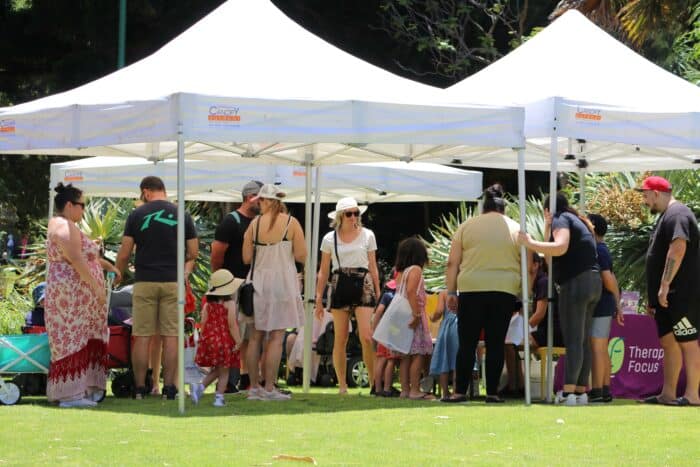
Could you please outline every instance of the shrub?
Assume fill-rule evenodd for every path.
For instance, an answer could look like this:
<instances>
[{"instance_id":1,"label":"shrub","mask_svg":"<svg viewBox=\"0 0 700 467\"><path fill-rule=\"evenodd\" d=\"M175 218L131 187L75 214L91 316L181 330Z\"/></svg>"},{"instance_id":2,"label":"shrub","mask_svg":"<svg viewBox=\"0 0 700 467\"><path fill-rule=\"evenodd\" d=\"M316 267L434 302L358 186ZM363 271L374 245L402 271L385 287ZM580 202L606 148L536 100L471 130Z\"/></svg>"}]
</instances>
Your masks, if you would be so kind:
<instances>
[{"instance_id":1,"label":"shrub","mask_svg":"<svg viewBox=\"0 0 700 467\"><path fill-rule=\"evenodd\" d=\"M25 322L25 316L33 307L31 297L27 298L13 290L0 301L0 335L6 335L21 334L21 328Z\"/></svg>"}]
</instances>

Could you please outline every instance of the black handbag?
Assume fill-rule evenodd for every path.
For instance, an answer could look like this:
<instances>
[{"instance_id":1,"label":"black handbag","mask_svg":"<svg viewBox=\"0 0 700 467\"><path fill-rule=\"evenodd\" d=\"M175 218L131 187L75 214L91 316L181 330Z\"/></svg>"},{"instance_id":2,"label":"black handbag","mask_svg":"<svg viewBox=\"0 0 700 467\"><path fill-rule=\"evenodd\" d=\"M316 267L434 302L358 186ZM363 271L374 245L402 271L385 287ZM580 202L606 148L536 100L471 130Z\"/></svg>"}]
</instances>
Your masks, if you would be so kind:
<instances>
[{"instance_id":1,"label":"black handbag","mask_svg":"<svg viewBox=\"0 0 700 467\"><path fill-rule=\"evenodd\" d=\"M253 279L256 255L257 246L256 246L259 229L259 219L257 219L255 237L253 241L254 247L253 256L250 274L250 280L239 287L238 294L238 302L239 310L246 316L250 317L254 315L254 286L252 281Z\"/></svg>"},{"instance_id":2,"label":"black handbag","mask_svg":"<svg viewBox=\"0 0 700 467\"><path fill-rule=\"evenodd\" d=\"M331 295L331 308L338 309L350 306L357 306L361 304L362 296L364 288L364 283L367 270L349 271L343 271L340 264L340 260L337 247L337 232L334 232L334 244L336 256L338 263L338 268L333 274L337 276L337 279Z\"/></svg>"}]
</instances>

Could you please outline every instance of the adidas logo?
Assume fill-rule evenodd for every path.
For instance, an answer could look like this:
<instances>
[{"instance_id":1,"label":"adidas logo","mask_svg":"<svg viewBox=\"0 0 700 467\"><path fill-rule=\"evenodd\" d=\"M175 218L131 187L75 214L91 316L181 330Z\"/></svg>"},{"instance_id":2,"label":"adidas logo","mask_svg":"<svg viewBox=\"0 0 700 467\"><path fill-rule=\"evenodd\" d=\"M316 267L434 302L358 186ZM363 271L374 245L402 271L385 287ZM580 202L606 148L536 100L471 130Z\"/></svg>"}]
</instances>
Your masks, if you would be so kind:
<instances>
[{"instance_id":1,"label":"adidas logo","mask_svg":"<svg viewBox=\"0 0 700 467\"><path fill-rule=\"evenodd\" d=\"M690 335L697 334L697 328L693 326L687 318L688 317L683 317L679 322L674 325L673 330L674 335L679 336L686 336Z\"/></svg>"}]
</instances>

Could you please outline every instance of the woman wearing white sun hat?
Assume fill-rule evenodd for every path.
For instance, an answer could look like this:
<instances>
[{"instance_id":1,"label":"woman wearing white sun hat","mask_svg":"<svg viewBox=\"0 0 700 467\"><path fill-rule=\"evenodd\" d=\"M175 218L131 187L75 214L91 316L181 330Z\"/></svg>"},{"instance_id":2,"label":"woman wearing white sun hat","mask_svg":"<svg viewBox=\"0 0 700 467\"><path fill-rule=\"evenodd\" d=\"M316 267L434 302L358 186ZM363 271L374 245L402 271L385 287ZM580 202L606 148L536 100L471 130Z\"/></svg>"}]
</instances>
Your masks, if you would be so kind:
<instances>
[{"instance_id":1,"label":"woman wearing white sun hat","mask_svg":"<svg viewBox=\"0 0 700 467\"><path fill-rule=\"evenodd\" d=\"M346 366L346 347L348 336L350 314L354 311L361 340L363 359L368 371L371 387L373 374L374 358L370 320L380 294L380 285L376 257L377 244L374 232L362 226L361 216L366 210L367 206L359 206L353 197L339 199L333 212L327 214L331 220L332 231L325 235L321 243L322 256L316 291L316 315L323 317L322 295L327 283L332 266L330 310L333 316L335 334L333 352L333 361L341 395L347 393ZM350 278L350 281L339 280L341 275Z\"/></svg>"},{"instance_id":2,"label":"woman wearing white sun hat","mask_svg":"<svg viewBox=\"0 0 700 467\"><path fill-rule=\"evenodd\" d=\"M287 195L273 184L266 184L261 187L257 197L260 201L261 215L255 218L250 224L244 235L242 251L242 259L245 264L252 264L247 280L252 281L254 288L254 300L253 331L247 348L246 363L249 370L259 368L260 349L265 333L269 335L266 341L264 373L265 388L261 387L258 379L251 373L251 386L247 399L258 400L281 400L290 399L288 395L280 393L275 387L282 349L282 345L285 329L303 326L303 306L297 278L295 261L304 265L307 253L303 230L297 219L289 215L282 200Z\"/></svg>"}]
</instances>

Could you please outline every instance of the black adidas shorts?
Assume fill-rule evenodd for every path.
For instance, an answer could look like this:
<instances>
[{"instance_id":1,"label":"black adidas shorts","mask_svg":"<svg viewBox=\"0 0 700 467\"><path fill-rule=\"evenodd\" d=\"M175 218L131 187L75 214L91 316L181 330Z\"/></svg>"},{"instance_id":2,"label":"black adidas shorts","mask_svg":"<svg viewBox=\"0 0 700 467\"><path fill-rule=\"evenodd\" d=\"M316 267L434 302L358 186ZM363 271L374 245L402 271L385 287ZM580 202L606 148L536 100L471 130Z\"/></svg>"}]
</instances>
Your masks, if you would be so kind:
<instances>
[{"instance_id":1,"label":"black adidas shorts","mask_svg":"<svg viewBox=\"0 0 700 467\"><path fill-rule=\"evenodd\" d=\"M677 342L684 342L693 341L698 339L698 327L700 324L700 307L696 304L691 304L689 300L678 299L678 297L669 296L669 308L660 307L656 308L655 317L659 338L672 332Z\"/></svg>"}]
</instances>

